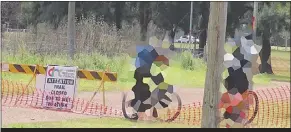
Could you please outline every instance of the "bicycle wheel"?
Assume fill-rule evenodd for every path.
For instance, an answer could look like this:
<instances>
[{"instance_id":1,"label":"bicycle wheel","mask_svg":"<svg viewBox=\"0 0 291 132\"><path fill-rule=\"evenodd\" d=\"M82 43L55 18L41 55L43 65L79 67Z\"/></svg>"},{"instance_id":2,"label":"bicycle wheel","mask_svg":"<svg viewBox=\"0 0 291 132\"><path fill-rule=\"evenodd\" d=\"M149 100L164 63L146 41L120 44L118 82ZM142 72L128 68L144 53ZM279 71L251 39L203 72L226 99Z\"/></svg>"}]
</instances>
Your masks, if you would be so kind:
<instances>
[{"instance_id":1,"label":"bicycle wheel","mask_svg":"<svg viewBox=\"0 0 291 132\"><path fill-rule=\"evenodd\" d=\"M132 100L127 100L128 98L128 93L123 93L122 104L122 109L123 115L126 119L133 120L137 120L138 118L137 112L130 106L130 101Z\"/></svg>"},{"instance_id":2,"label":"bicycle wheel","mask_svg":"<svg viewBox=\"0 0 291 132\"><path fill-rule=\"evenodd\" d=\"M173 97L171 99L172 101L168 106L167 108L159 109L157 111L158 119L165 122L171 122L175 120L180 114L181 109L182 105L181 99L180 98L178 94L177 93L173 93L171 96Z\"/></svg>"},{"instance_id":3,"label":"bicycle wheel","mask_svg":"<svg viewBox=\"0 0 291 132\"><path fill-rule=\"evenodd\" d=\"M250 116L250 120L249 118L248 121L243 125L247 125L251 123L255 118L258 112L259 106L259 102L257 94L253 91L249 91L248 93L249 97L251 94L251 97L249 99L250 103L249 104L255 104L251 106L250 105L248 106L248 110L249 112L253 112L253 115ZM251 107L254 106L254 108Z\"/></svg>"}]
</instances>

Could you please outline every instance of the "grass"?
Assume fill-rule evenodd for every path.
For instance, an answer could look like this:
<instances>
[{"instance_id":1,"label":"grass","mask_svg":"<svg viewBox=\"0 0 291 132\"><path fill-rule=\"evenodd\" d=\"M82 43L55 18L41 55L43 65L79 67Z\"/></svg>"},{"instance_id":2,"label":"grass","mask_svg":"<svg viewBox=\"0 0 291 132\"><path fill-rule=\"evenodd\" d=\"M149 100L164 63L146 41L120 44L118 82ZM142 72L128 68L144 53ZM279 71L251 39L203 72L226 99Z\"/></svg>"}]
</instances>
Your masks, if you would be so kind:
<instances>
[{"instance_id":1,"label":"grass","mask_svg":"<svg viewBox=\"0 0 291 132\"><path fill-rule=\"evenodd\" d=\"M275 74L273 75L269 75L274 79L272 80L286 81L290 81L290 51L284 51L272 50L271 53L271 61L273 70Z\"/></svg>"},{"instance_id":2,"label":"grass","mask_svg":"<svg viewBox=\"0 0 291 132\"><path fill-rule=\"evenodd\" d=\"M285 47L275 46L271 46L271 49L274 50L285 51ZM290 51L290 47L287 47L287 51L291 52Z\"/></svg>"},{"instance_id":3,"label":"grass","mask_svg":"<svg viewBox=\"0 0 291 132\"><path fill-rule=\"evenodd\" d=\"M13 124L6 126L3 127L7 128L194 128L198 126L192 126L184 124L171 123L153 122L134 122L123 119L117 118L110 118L104 117L104 118L84 119L77 119L61 121L53 122L47 122L27 123L23 123Z\"/></svg>"},{"instance_id":4,"label":"grass","mask_svg":"<svg viewBox=\"0 0 291 132\"><path fill-rule=\"evenodd\" d=\"M203 88L205 76L206 71L199 70L195 71L187 70L182 70L178 68L172 67L171 67L167 73L166 83L167 82L171 82L171 84L187 88ZM105 89L108 91L112 91L129 90L134 85L134 81L119 81L117 82L109 82L105 83ZM5 79L13 81L22 82L26 85L28 83L32 76L33 75L29 75L18 73L19 74L6 73L2 73L2 78ZM78 91L95 91L98 87L100 85L100 81L96 81L80 79L79 88L78 86ZM254 82L258 84L265 84L265 85L269 84L269 83L272 78L267 75L256 75L254 78ZM151 88L153 88L156 86L152 83L150 83ZM34 85L34 82L30 83ZM275 75L274 78L276 77ZM286 80L288 79L287 77Z\"/></svg>"},{"instance_id":5,"label":"grass","mask_svg":"<svg viewBox=\"0 0 291 132\"><path fill-rule=\"evenodd\" d=\"M118 82L109 82L105 83L105 87L107 91L125 90L129 90L135 83L133 76L134 72L130 69L134 68L132 64L132 60L129 56L125 55L120 56L112 58L98 54L87 54L89 55L82 54L76 55L75 60L71 62L67 61L67 57L64 55L58 55L58 57L50 56L46 56L32 55L26 52L19 52L22 54L11 55L3 53L3 61L5 62L21 64L36 64L45 65L49 64L68 65L77 65L81 69L98 70L102 70L106 68L106 66L110 66L110 71L118 73ZM203 88L205 81L206 68L206 64L202 60L198 59L193 59L189 52L184 52L183 54L177 55L170 60L170 66L164 72L166 76L165 81L171 84L179 87L198 88ZM268 85L271 80L286 81L290 81L290 75L285 73L286 74L279 74L271 75L263 74L255 75L253 81L257 84ZM98 87L100 85L100 81L93 81L81 79L80 80L78 91L95 91ZM3 71L2 76L3 79L11 80L19 82L27 83L31 79L32 75L5 73ZM284 62L290 61L290 52L278 51L272 51L272 58L276 58L280 57ZM150 83L152 89L156 87L154 83Z\"/></svg>"},{"instance_id":6,"label":"grass","mask_svg":"<svg viewBox=\"0 0 291 132\"><path fill-rule=\"evenodd\" d=\"M126 54L114 57L109 57L95 53L93 54L76 54L74 61L66 61L68 60L66 55L57 55L57 57L51 55L43 56L37 55L33 55L29 53L22 49L17 55L11 55L6 52L3 52L3 62L15 63L20 64L36 64L45 65L49 64L68 65L77 65L80 69L84 69L102 71L108 66L112 72L118 72L118 82L109 82L105 83L105 87L107 91L125 90L129 90L135 83L133 76L134 75L133 68L134 70L133 62L132 58L127 55ZM206 66L203 60L192 58L192 55L188 52L184 52L170 59L170 66L164 71L165 75L165 81L171 84L179 87L194 88L203 88L205 82ZM271 80L284 81L290 81L290 51L282 51L272 50L271 54L272 60L272 64L275 74L273 75L263 74L259 74L254 76L253 80L255 84L264 85L268 85ZM32 75L6 73L2 72L2 78L5 79L20 82L27 84L30 79L31 79ZM95 81L80 79L78 91L93 91L97 89L100 84L100 81ZM152 89L156 87L152 81L150 85ZM174 45L179 46L182 44L177 43ZM186 47L190 44L185 44ZM277 70L284 70L282 71L275 71ZM163 45L167 45L165 42ZM158 71L160 70L156 68Z\"/></svg>"},{"instance_id":7,"label":"grass","mask_svg":"<svg viewBox=\"0 0 291 132\"><path fill-rule=\"evenodd\" d=\"M290 61L290 51L284 51L276 50L272 49L271 52L271 57L275 58L279 58L287 61Z\"/></svg>"},{"instance_id":8,"label":"grass","mask_svg":"<svg viewBox=\"0 0 291 132\"><path fill-rule=\"evenodd\" d=\"M115 118L111 117L97 118L78 119L74 119L59 121L42 122L28 123L22 123L10 124L2 127L7 128L200 128L202 109L201 107L196 108L190 107L182 110L180 116L176 120L180 119L179 123L168 123L156 121L148 121L132 122L122 118ZM269 100L267 104L264 100L260 102L260 107L264 107L266 109L259 109L259 113L251 125L254 127L269 128L276 128L281 126L275 125L274 122L278 121L278 123L283 124L290 124L290 113L285 105L279 101L279 103L270 101ZM221 129L225 127L223 122L221 122L220 125ZM285 115L280 113L284 111ZM253 112L251 109L250 113L252 114ZM223 112L221 110L221 115ZM273 120L268 119L274 119ZM250 116L252 115L247 115Z\"/></svg>"},{"instance_id":9,"label":"grass","mask_svg":"<svg viewBox=\"0 0 291 132\"><path fill-rule=\"evenodd\" d=\"M114 83L106 83L110 88L115 90L119 89L123 89L129 87L135 83L133 76L134 74L133 70L129 70L133 67L130 57L126 55L112 58L103 56L99 54L87 55L81 54L77 56L73 62L68 62L66 56L61 56L61 55L56 58L52 56L40 56L28 54L21 54L13 56L5 54L3 60L5 62L21 64L36 64L45 65L49 64L68 65L77 65L80 69L101 70L105 69L107 65L110 67L110 71L118 73L118 82ZM183 53L182 55L174 57L170 62L170 66L165 71L166 76L165 81L174 85L178 85L182 87L199 87L203 86L204 75L206 67L203 60L197 59L193 59L189 53ZM29 81L32 75L17 74L3 73L2 76L4 79L21 81L25 82L25 83ZM95 81L82 80L80 80L80 84L82 87L81 91L88 91L88 87L96 87L101 82ZM156 71L160 71L157 67Z\"/></svg>"}]
</instances>

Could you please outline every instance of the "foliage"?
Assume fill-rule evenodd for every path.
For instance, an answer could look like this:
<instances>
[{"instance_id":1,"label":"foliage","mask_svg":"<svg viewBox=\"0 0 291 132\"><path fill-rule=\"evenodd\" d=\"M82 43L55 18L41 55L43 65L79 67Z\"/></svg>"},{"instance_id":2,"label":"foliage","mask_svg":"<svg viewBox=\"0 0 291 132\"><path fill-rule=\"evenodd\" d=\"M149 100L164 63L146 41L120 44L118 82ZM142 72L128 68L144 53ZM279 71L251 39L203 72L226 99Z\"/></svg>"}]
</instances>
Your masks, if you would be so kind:
<instances>
[{"instance_id":1,"label":"foliage","mask_svg":"<svg viewBox=\"0 0 291 132\"><path fill-rule=\"evenodd\" d=\"M277 33L285 29L285 30L289 30L290 28L290 3L288 3L285 5L279 2L273 2L268 5L269 4L264 4L260 11L257 19L258 21L257 28L258 26L258 34L262 34L264 32L268 32L272 34Z\"/></svg>"},{"instance_id":2,"label":"foliage","mask_svg":"<svg viewBox=\"0 0 291 132\"><path fill-rule=\"evenodd\" d=\"M250 23L251 21L251 19L247 17L245 17L246 13L252 13L253 9L252 5L250 4L254 2L241 1L237 2L231 1L233 2L228 2L228 8L227 19L226 36L231 36L233 37L235 29L238 28L241 22L245 22Z\"/></svg>"},{"instance_id":3,"label":"foliage","mask_svg":"<svg viewBox=\"0 0 291 132\"><path fill-rule=\"evenodd\" d=\"M19 24L19 17L22 17L19 14L21 5L20 2L12 2L8 1L4 1L2 2L1 3L1 24L8 24L9 22L9 25L14 27L15 28L17 27L15 26Z\"/></svg>"}]
</instances>

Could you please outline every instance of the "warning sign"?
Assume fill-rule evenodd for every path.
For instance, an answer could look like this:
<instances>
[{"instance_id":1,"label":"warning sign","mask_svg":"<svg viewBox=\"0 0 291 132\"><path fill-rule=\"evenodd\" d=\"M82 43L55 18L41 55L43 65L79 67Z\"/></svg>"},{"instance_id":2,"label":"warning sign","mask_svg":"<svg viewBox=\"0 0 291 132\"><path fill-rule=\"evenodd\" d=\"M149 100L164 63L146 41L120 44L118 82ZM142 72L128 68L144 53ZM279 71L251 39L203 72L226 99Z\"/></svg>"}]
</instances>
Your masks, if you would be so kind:
<instances>
[{"instance_id":1,"label":"warning sign","mask_svg":"<svg viewBox=\"0 0 291 132\"><path fill-rule=\"evenodd\" d=\"M44 85L44 90L46 94L43 97L43 106L49 108L65 109L70 110L73 106L73 102L77 85L76 84L78 67L74 67L56 66L47 66L46 75Z\"/></svg>"}]
</instances>

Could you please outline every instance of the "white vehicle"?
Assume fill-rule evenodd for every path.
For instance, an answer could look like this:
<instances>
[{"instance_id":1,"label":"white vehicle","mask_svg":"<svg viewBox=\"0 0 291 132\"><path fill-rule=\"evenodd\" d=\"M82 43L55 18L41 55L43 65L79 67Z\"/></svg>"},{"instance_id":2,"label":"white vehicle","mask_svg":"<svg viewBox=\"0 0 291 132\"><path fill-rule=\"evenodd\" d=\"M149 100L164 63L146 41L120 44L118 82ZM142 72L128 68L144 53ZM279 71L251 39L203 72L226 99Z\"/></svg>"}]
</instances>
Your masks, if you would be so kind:
<instances>
[{"instance_id":1,"label":"white vehicle","mask_svg":"<svg viewBox=\"0 0 291 132\"><path fill-rule=\"evenodd\" d=\"M189 35L187 36L182 36L177 40L174 42L181 43L189 43ZM194 43L195 41L194 37L192 35L191 37L191 43Z\"/></svg>"},{"instance_id":2,"label":"white vehicle","mask_svg":"<svg viewBox=\"0 0 291 132\"><path fill-rule=\"evenodd\" d=\"M196 38L195 41L197 43L199 43L199 38Z\"/></svg>"}]
</instances>

